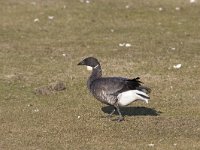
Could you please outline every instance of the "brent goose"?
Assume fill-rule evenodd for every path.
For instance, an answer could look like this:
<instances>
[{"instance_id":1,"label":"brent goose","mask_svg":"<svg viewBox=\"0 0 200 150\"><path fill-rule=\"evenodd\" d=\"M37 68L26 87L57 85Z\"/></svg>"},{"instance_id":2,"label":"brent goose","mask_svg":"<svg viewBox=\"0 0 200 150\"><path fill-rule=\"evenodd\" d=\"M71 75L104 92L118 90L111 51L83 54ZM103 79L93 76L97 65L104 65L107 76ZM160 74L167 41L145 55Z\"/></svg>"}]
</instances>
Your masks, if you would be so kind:
<instances>
[{"instance_id":1,"label":"brent goose","mask_svg":"<svg viewBox=\"0 0 200 150\"><path fill-rule=\"evenodd\" d=\"M96 58L92 57L88 57L81 61L78 65L83 65L87 66L87 69L92 71L92 72L87 82L87 86L89 90L96 99L103 103L114 107L113 111L107 116L111 117L114 113L116 111L117 111L119 115L119 119L118 117L117 121L123 121L124 119L120 111L119 106L125 106L137 100L139 100L143 101L147 103L150 98L147 94L151 93L151 89L141 85L143 83L139 80L140 78L139 77L131 79L124 78L120 77L102 77L102 72L101 67L99 62Z\"/></svg>"}]
</instances>

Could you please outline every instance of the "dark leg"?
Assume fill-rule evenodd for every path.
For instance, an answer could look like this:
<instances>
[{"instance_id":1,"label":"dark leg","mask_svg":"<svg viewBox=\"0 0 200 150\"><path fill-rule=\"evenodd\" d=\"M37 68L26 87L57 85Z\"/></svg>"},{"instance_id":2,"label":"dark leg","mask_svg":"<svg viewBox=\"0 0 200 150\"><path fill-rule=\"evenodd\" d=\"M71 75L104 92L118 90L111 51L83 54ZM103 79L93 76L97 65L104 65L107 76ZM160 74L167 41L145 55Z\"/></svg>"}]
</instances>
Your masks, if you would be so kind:
<instances>
[{"instance_id":1,"label":"dark leg","mask_svg":"<svg viewBox=\"0 0 200 150\"><path fill-rule=\"evenodd\" d=\"M124 117L122 115L120 111L119 106L120 105L116 104L114 106L117 111L119 115L119 118L116 120L119 122L124 121Z\"/></svg>"},{"instance_id":2,"label":"dark leg","mask_svg":"<svg viewBox=\"0 0 200 150\"><path fill-rule=\"evenodd\" d=\"M113 110L107 117L109 118L112 117L112 116L116 110L115 106Z\"/></svg>"}]
</instances>

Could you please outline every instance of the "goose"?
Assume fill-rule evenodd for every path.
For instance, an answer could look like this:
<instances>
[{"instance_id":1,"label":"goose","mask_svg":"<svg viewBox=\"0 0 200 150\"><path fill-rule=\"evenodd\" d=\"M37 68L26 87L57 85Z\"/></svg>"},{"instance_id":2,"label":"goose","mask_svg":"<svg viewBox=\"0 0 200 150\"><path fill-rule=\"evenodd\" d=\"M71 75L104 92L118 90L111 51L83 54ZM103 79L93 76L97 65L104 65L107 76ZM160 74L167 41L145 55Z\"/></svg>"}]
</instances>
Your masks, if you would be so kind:
<instances>
[{"instance_id":1,"label":"goose","mask_svg":"<svg viewBox=\"0 0 200 150\"><path fill-rule=\"evenodd\" d=\"M131 79L120 77L102 77L102 71L101 66L99 62L96 58L92 57L87 57L77 64L79 65L83 65L87 66L87 70L91 70L91 74L89 77L87 81L87 87L92 95L98 100L103 103L109 105L113 107L113 111L107 116L110 117L115 113L113 112L117 111L119 115L119 116L116 120L120 122L120 121L124 121L124 117L120 111L120 107L126 106L130 104L135 101L145 101L147 104L150 98L148 94L151 92L151 89L142 85L142 82L141 82L139 77L138 77Z\"/></svg>"}]
</instances>

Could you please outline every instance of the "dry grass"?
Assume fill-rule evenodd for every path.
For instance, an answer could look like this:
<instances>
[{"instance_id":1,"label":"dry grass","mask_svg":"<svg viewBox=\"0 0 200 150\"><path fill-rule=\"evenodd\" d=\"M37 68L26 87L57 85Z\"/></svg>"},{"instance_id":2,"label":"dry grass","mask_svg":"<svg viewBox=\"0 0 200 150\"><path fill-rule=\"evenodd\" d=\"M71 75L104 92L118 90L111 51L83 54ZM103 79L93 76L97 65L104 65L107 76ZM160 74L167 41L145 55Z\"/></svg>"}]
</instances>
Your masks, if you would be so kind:
<instances>
[{"instance_id":1,"label":"dry grass","mask_svg":"<svg viewBox=\"0 0 200 150\"><path fill-rule=\"evenodd\" d=\"M200 148L200 118L200 82L199 78L200 70L200 54L199 3L191 4L184 0L148 0L106 0L92 1L88 4L77 0L40 1L12 0L0 1L0 4L0 94L0 149L31 149L35 150L42 149L122 149L196 149ZM102 117L111 111L109 107L102 105L93 98L88 92L85 83L89 74L85 69L75 65L85 56L95 56L101 61L104 75L109 76L118 76L135 77L140 76L145 83L152 88L151 100L148 105L138 102L122 110L126 117L126 121L121 123L114 122ZM67 90L45 95L35 95L34 89L58 81L65 81ZM131 43L131 48L120 47L118 43ZM173 65L181 63L181 69L174 69ZM50 20L48 16L55 16ZM177 6L181 10L176 10ZM159 8L164 8L160 12ZM33 21L38 18L38 22Z\"/></svg>"}]
</instances>

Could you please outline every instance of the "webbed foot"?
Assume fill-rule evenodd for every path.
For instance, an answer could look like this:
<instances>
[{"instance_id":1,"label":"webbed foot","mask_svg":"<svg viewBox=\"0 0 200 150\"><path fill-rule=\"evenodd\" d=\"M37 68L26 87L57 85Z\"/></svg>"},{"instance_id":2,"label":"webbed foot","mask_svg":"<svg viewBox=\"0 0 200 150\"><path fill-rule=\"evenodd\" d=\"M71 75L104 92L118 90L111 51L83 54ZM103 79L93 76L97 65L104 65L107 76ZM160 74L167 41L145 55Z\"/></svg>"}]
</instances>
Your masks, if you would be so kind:
<instances>
[{"instance_id":1,"label":"webbed foot","mask_svg":"<svg viewBox=\"0 0 200 150\"><path fill-rule=\"evenodd\" d=\"M124 117L118 117L118 118L111 120L114 121L120 122L125 121Z\"/></svg>"}]
</instances>

